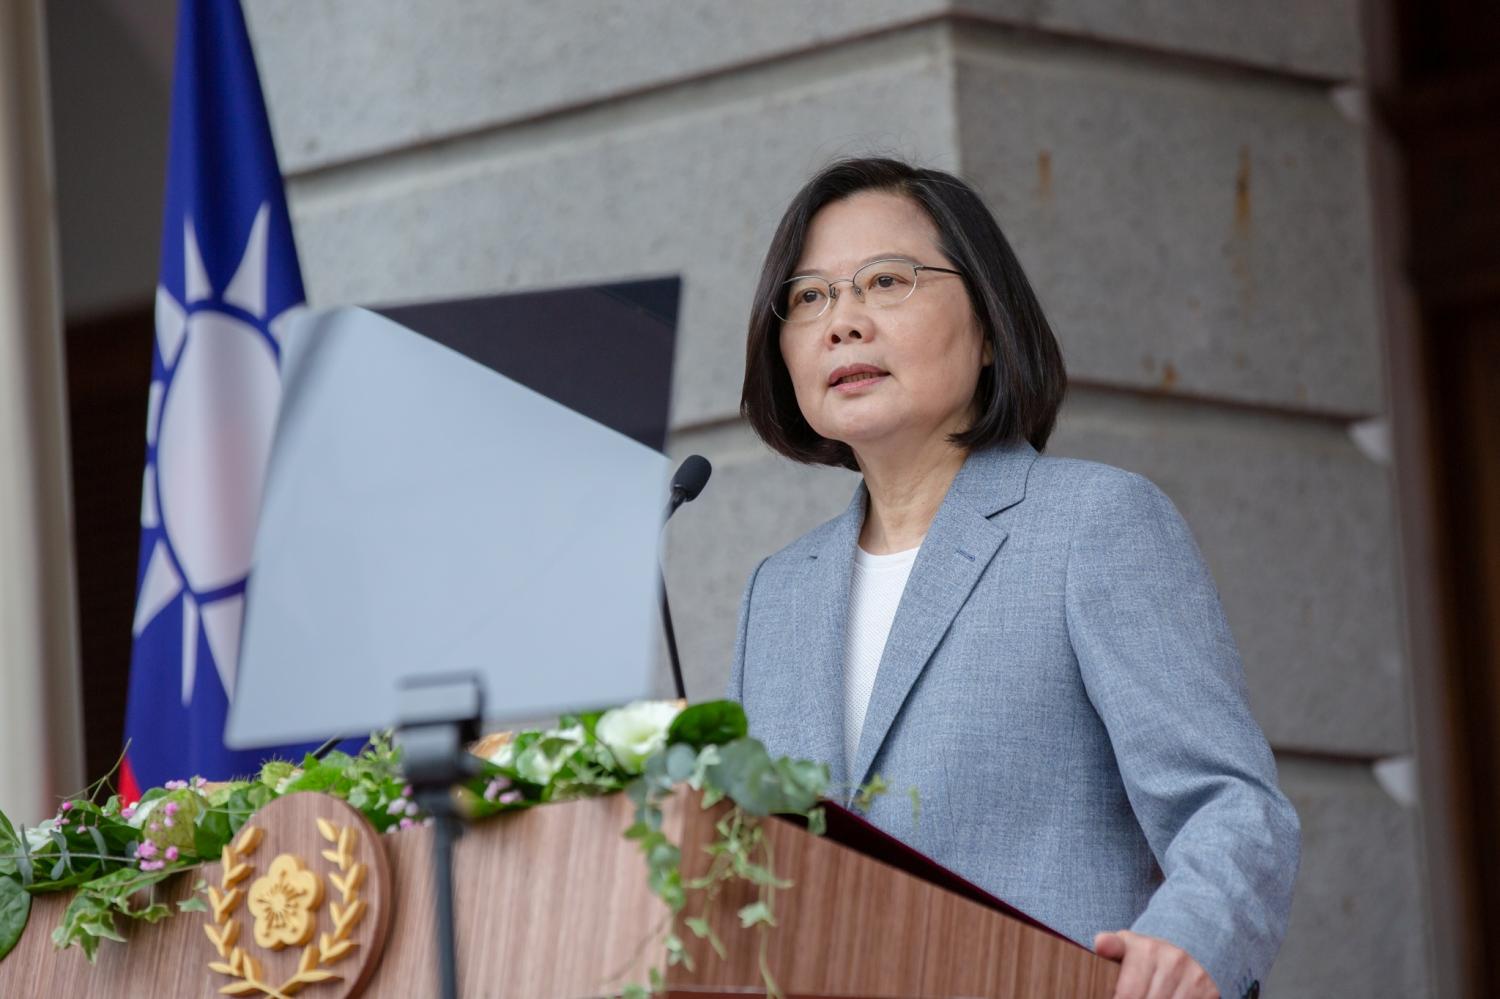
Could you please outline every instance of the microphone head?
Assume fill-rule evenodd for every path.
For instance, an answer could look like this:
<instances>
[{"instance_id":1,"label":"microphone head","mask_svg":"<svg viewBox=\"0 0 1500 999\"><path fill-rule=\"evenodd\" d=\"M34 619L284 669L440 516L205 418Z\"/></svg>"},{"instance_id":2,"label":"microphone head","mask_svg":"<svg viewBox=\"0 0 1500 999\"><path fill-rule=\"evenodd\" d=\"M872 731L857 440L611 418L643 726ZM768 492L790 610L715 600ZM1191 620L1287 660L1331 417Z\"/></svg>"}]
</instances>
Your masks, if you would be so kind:
<instances>
[{"instance_id":1,"label":"microphone head","mask_svg":"<svg viewBox=\"0 0 1500 999\"><path fill-rule=\"evenodd\" d=\"M712 469L710 462L701 455L693 454L682 463L672 481L671 488L673 492L680 495L682 502L690 502L700 494L710 477Z\"/></svg>"}]
</instances>

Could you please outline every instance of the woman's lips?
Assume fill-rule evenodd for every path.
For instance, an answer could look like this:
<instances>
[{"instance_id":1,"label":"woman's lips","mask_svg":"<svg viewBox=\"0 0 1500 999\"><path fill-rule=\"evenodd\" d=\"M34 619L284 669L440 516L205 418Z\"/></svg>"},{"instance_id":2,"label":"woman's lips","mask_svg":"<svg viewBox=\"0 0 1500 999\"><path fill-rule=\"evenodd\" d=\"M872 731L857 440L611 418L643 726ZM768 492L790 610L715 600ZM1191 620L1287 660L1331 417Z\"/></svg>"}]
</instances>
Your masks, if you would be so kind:
<instances>
[{"instance_id":1,"label":"woman's lips","mask_svg":"<svg viewBox=\"0 0 1500 999\"><path fill-rule=\"evenodd\" d=\"M888 378L888 374L863 373L853 380L843 381L830 386L831 390L846 395L867 391Z\"/></svg>"}]
</instances>

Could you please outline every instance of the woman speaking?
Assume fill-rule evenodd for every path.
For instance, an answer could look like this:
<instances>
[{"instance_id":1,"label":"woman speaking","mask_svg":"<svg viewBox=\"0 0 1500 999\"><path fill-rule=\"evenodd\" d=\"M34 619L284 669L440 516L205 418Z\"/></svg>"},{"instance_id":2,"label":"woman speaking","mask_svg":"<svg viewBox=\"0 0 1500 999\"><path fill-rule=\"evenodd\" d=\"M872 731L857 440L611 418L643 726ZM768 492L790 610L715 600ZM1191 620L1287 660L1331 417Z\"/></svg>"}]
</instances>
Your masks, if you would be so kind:
<instances>
[{"instance_id":1,"label":"woman speaking","mask_svg":"<svg viewBox=\"0 0 1500 999\"><path fill-rule=\"evenodd\" d=\"M768 446L798 462L848 467L864 476L845 512L763 560L751 575L742 602L729 695L744 704L753 733L773 752L826 761L836 785L850 790L878 774L896 790L917 789L920 818L903 792L874 799L869 819L992 893L1121 965L1117 997L1163 999L1256 996L1284 935L1299 856L1299 820L1277 785L1273 755L1248 709L1242 667L1212 579L1183 517L1149 479L1103 463L1041 456L1066 389L1059 346L1007 241L978 195L956 176L884 158L838 161L809 180L787 208L765 257L749 324L742 411Z\"/></svg>"}]
</instances>

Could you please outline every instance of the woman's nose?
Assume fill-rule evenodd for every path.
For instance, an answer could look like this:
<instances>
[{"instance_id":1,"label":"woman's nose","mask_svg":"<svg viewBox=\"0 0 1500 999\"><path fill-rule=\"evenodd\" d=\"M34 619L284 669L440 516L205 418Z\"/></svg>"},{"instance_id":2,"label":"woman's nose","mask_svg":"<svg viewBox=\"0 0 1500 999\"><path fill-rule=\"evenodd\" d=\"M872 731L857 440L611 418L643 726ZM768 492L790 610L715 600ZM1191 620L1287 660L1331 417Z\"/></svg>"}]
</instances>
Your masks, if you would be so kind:
<instances>
[{"instance_id":1,"label":"woman's nose","mask_svg":"<svg viewBox=\"0 0 1500 999\"><path fill-rule=\"evenodd\" d=\"M829 305L828 343L831 345L840 343L844 340L867 340L869 335L869 326L862 294L851 285L847 294L839 294L836 289Z\"/></svg>"}]
</instances>

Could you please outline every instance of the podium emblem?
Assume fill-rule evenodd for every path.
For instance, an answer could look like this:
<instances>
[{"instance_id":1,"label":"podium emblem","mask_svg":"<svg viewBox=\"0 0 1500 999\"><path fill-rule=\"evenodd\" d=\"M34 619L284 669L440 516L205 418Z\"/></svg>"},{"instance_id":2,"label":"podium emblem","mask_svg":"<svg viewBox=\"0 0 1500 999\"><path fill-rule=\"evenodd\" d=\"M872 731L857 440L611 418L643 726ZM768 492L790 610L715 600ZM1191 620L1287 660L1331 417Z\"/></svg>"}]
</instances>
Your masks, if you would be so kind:
<instances>
[{"instance_id":1,"label":"podium emblem","mask_svg":"<svg viewBox=\"0 0 1500 999\"><path fill-rule=\"evenodd\" d=\"M216 956L207 965L220 981L219 994L234 996L290 997L313 985L319 997L335 999L356 995L373 971L386 928L390 876L384 850L365 818L347 804L323 794L302 793L275 800L255 814L223 850L219 864L207 870L209 910L203 928Z\"/></svg>"}]
</instances>

